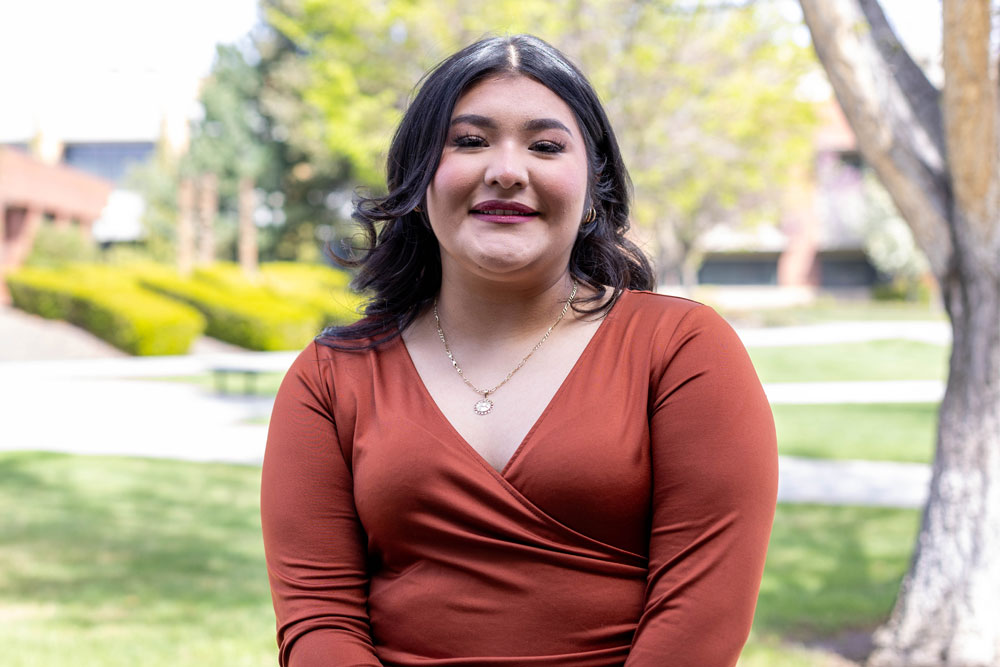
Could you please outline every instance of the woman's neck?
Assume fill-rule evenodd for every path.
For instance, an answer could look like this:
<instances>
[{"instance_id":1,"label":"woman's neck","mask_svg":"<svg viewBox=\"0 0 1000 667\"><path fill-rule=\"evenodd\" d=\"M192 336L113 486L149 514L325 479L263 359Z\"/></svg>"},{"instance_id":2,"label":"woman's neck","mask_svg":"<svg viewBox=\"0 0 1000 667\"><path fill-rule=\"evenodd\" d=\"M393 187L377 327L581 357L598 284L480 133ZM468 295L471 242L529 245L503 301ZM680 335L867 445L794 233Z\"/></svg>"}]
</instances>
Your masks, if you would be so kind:
<instances>
[{"instance_id":1,"label":"woman's neck","mask_svg":"<svg viewBox=\"0 0 1000 667\"><path fill-rule=\"evenodd\" d=\"M521 285L499 285L482 281L449 278L447 274L442 276L442 285L437 302L438 313L449 337L470 338L481 341L530 337L552 325L565 305L573 289L573 281L568 271L549 279ZM565 316L571 318L571 311Z\"/></svg>"}]
</instances>

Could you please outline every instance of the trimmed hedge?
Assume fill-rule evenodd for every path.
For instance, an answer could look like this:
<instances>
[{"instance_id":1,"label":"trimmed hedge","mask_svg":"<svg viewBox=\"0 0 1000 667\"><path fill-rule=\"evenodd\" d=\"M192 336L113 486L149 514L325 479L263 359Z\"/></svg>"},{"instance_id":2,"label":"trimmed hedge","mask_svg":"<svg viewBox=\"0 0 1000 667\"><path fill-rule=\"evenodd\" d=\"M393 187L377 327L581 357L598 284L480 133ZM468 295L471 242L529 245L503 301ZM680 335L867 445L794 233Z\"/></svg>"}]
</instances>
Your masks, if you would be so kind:
<instances>
[{"instance_id":1,"label":"trimmed hedge","mask_svg":"<svg viewBox=\"0 0 1000 667\"><path fill-rule=\"evenodd\" d=\"M366 299L349 288L350 277L346 272L318 265L299 264L290 262L279 262L262 265L261 273L270 290L286 298L293 299L298 298L313 307L320 315L322 326L349 324L359 319L361 309Z\"/></svg>"},{"instance_id":2,"label":"trimmed hedge","mask_svg":"<svg viewBox=\"0 0 1000 667\"><path fill-rule=\"evenodd\" d=\"M330 325L348 324L357 320L364 298L349 289L350 276L345 272L320 265L286 262L262 263L255 284L283 302L297 304L314 311L318 330ZM238 265L233 263L218 263L211 266L197 269L194 274L198 280L226 289L240 289L248 286L248 281Z\"/></svg>"},{"instance_id":3,"label":"trimmed hedge","mask_svg":"<svg viewBox=\"0 0 1000 667\"><path fill-rule=\"evenodd\" d=\"M143 287L191 305L203 314L207 321L206 333L210 336L253 350L286 350L303 348L319 331L315 311L299 303L281 300L264 288L244 282L225 286L203 280L181 278L173 271L160 267L145 266L131 268Z\"/></svg>"},{"instance_id":4,"label":"trimmed hedge","mask_svg":"<svg viewBox=\"0 0 1000 667\"><path fill-rule=\"evenodd\" d=\"M7 276L6 280L14 305L23 310L51 319L65 320L83 328L121 350L136 355L173 355L186 353L192 343L205 329L206 321L196 310L144 290L121 273L96 267L71 267L64 270L25 268Z\"/></svg>"}]
</instances>

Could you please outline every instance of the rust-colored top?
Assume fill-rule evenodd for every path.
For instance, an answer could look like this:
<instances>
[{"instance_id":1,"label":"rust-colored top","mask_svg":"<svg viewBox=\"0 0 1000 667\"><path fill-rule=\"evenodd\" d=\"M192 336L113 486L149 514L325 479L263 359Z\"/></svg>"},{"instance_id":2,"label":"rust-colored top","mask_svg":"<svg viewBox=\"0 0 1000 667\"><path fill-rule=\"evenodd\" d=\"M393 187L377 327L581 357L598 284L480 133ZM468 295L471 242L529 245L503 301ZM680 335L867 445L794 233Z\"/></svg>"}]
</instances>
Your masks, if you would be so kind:
<instances>
[{"instance_id":1,"label":"rust-colored top","mask_svg":"<svg viewBox=\"0 0 1000 667\"><path fill-rule=\"evenodd\" d=\"M278 627L281 664L297 667L363 665L442 667L544 666L719 667L735 664L751 624L776 500L777 462L774 428L769 406L744 348L732 329L711 309L684 299L627 291L604 320L573 369L504 469L497 473L450 425L427 393L400 338L369 352L344 352L313 344L298 357L281 386L272 415L262 480L262 514L265 546Z\"/></svg>"}]
</instances>

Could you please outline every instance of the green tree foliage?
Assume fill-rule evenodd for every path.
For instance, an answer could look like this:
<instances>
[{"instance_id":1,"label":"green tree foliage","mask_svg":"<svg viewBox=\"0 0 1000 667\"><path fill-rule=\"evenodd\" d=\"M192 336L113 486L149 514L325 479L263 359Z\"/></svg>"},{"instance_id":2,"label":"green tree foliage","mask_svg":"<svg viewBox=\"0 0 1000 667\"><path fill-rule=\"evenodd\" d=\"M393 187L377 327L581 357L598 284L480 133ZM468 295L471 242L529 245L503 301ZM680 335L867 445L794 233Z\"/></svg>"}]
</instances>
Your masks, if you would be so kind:
<instances>
[{"instance_id":1,"label":"green tree foliage","mask_svg":"<svg viewBox=\"0 0 1000 667\"><path fill-rule=\"evenodd\" d=\"M271 146L271 152L256 183L268 193L266 202L272 211L273 223L264 229L262 252L268 259L316 261L320 259L321 241L332 240L349 232L349 211L342 210L344 203L349 202L355 181L348 160L330 149L323 139L325 125L320 111L305 101L304 92L312 82L309 68L297 47L278 31L265 23L254 34L251 52L256 61L252 68L258 87L247 99L263 122L255 131L259 140Z\"/></svg>"},{"instance_id":2,"label":"green tree foliage","mask_svg":"<svg viewBox=\"0 0 1000 667\"><path fill-rule=\"evenodd\" d=\"M691 278L700 260L699 238L716 223L745 224L775 216L778 190L796 166L807 161L814 118L811 104L795 93L814 64L811 53L793 40L793 26L768 3L727 10L705 2L610 0L576 0L564 3L524 3L513 0L360 0L350 4L311 0L268 0L264 4L268 24L295 45L304 64L302 98L323 117L289 130L302 136L300 141L321 141L330 153L347 159L358 182L378 188L382 184L384 158L392 132L419 76L446 55L486 34L531 32L558 46L580 64L594 82L616 128L636 186L635 220L655 247L662 280Z\"/></svg>"},{"instance_id":3,"label":"green tree foliage","mask_svg":"<svg viewBox=\"0 0 1000 667\"><path fill-rule=\"evenodd\" d=\"M177 211L177 187L180 179L209 172L218 175L219 213L215 226L220 258L235 259L239 180L249 176L262 196L260 207L266 218L259 234L262 258L319 261L321 253L320 237L333 238L345 224L345 217L336 204L349 199L349 163L332 153L312 129L321 127L318 111L303 101L301 90L308 82L305 63L289 40L263 25L244 45L219 45L211 74L203 84L199 98L203 115L192 123L190 146L185 156L173 156L165 146L159 147L155 158L131 173L131 183L148 200L145 221L148 251L157 259L172 260Z\"/></svg>"},{"instance_id":4,"label":"green tree foliage","mask_svg":"<svg viewBox=\"0 0 1000 667\"><path fill-rule=\"evenodd\" d=\"M179 160L161 140L157 146L152 159L131 168L125 180L129 188L141 194L145 201L145 209L142 216L142 223L145 233L143 244L145 253L153 259L164 262L171 262L175 260L177 215L177 183L179 176Z\"/></svg>"},{"instance_id":5,"label":"green tree foliage","mask_svg":"<svg viewBox=\"0 0 1000 667\"><path fill-rule=\"evenodd\" d=\"M210 171L220 176L220 196L236 196L236 189L228 190L241 176L259 177L273 157L273 143L258 141L267 129L267 120L261 115L257 101L260 96L261 78L236 46L218 46L211 77L204 83L200 97L204 115L201 120L193 124L189 151L182 162L182 171L191 176Z\"/></svg>"}]
</instances>

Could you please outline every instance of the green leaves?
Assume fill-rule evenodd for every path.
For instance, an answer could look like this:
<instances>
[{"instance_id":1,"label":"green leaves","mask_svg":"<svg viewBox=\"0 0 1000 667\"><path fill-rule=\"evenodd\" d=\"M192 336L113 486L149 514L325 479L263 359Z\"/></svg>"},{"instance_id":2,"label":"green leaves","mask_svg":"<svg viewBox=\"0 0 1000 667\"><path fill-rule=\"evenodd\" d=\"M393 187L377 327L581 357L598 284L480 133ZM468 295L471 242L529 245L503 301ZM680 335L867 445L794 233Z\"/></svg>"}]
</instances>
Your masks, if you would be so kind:
<instances>
[{"instance_id":1,"label":"green leaves","mask_svg":"<svg viewBox=\"0 0 1000 667\"><path fill-rule=\"evenodd\" d=\"M772 7L756 6L715 12L676 2L634 2L622 0L579 0L563 3L524 3L507 0L491 1L360 0L350 4L305 0L271 3L267 15L271 25L298 46L311 77L303 97L323 115L323 145L349 162L360 184L382 187L387 146L413 87L425 71L452 52L486 34L530 32L550 41L581 65L605 102L635 182L637 204L634 217L639 225L679 241L672 247L694 249L700 236L714 224L767 214L794 165L807 163L814 120L811 103L796 94L803 78L815 67L809 50L794 41L793 26ZM675 256L661 243L660 264L682 264L686 250Z\"/></svg>"}]
</instances>

